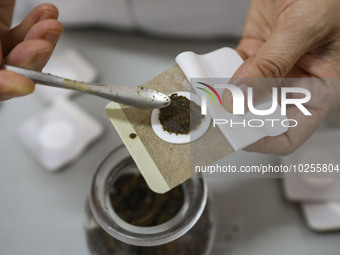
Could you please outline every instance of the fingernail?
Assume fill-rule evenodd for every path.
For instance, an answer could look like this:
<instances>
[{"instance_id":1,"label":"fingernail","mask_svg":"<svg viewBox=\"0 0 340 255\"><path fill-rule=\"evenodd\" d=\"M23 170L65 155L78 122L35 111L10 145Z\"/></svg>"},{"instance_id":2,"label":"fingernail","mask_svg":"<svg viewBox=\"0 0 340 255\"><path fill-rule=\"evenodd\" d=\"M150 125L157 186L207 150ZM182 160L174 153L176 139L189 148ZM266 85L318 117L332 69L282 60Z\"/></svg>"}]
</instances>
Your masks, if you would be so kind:
<instances>
[{"instance_id":1,"label":"fingernail","mask_svg":"<svg viewBox=\"0 0 340 255\"><path fill-rule=\"evenodd\" d=\"M45 40L49 42L54 46L55 46L61 34L61 32L57 31L49 30L46 34L44 38Z\"/></svg>"},{"instance_id":2,"label":"fingernail","mask_svg":"<svg viewBox=\"0 0 340 255\"><path fill-rule=\"evenodd\" d=\"M57 19L58 17L57 13L53 12L49 10L44 10L40 16L38 20L39 21L41 21L47 19Z\"/></svg>"}]
</instances>

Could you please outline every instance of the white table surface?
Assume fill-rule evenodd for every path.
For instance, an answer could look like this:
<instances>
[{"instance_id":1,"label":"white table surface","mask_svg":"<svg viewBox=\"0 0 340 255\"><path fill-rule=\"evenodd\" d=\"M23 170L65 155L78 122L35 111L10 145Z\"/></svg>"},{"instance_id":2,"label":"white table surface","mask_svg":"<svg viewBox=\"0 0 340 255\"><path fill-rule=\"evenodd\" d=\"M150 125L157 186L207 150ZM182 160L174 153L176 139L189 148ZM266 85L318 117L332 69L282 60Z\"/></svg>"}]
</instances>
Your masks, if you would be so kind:
<instances>
[{"instance_id":1,"label":"white table surface","mask_svg":"<svg viewBox=\"0 0 340 255\"><path fill-rule=\"evenodd\" d=\"M79 160L59 172L51 173L44 170L19 143L15 133L22 122L48 106L35 94L29 96L0 103L0 254L8 255L67 254L88 254L82 226L84 204L95 167L108 152L121 143L120 139L106 116L104 108L109 101L95 97L86 95L77 96L73 101L93 116L105 126L106 131L103 137L86 151ZM218 232L213 254L310 254L340 254L340 233L319 234L312 232L306 227L298 205L285 201L281 191L280 180L274 179L259 180L245 179L239 180L209 179L208 183L214 198L214 204L219 216ZM109 31L102 31L94 30L67 31L59 42L55 55L69 47L75 48L98 69L101 82L129 85L140 85L174 64L174 58L178 53L188 50L204 53L223 46L234 46L226 41L214 42L174 41L162 39L148 38ZM275 163L278 159L274 156L238 152L230 157L229 162L234 165L262 163ZM235 232L235 225L240 229Z\"/></svg>"}]
</instances>

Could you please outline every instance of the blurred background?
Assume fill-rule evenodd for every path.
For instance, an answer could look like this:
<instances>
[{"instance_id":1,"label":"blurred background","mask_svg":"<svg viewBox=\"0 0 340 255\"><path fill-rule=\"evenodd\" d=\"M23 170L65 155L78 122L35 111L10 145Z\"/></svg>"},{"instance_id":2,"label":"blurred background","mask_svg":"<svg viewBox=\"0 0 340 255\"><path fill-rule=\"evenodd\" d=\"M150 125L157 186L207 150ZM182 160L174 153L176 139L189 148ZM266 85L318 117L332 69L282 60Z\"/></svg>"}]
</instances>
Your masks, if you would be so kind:
<instances>
[{"instance_id":1,"label":"blurred background","mask_svg":"<svg viewBox=\"0 0 340 255\"><path fill-rule=\"evenodd\" d=\"M83 228L84 206L94 171L102 158L122 142L106 115L104 109L109 100L88 95L73 93L61 93L37 88L32 95L0 103L0 254L88 254ZM163 5L159 13L159 1L107 1L100 3L85 0L82 5L73 0L67 2L72 8L66 6L66 1L54 1L61 9L61 18L67 26L51 60L45 71L82 80L129 86L141 85L176 63L174 59L179 53L190 50L200 55L222 47L236 47L241 32L248 3L237 11L234 7L225 8L222 1L216 1L222 11L217 15L192 0L182 11L190 14L174 17L171 9L176 7ZM227 179L207 178L219 224L212 254L336 254L340 251L339 232L318 233L311 229L300 203L288 201L281 179ZM31 140L44 145L54 157L55 145L70 151L76 146L79 153L58 158L64 163L49 168L43 165L34 146L28 146L22 134L29 135ZM237 165L279 164L283 160L276 156L251 153L240 151L227 158L229 164ZM56 119L76 121L72 116L73 111L81 111L84 116L83 120L84 137L74 138L78 132L60 126L44 129L42 124ZM39 1L18 0L14 24ZM70 135L67 139L63 135L47 141L41 133L57 132L59 127ZM221 16L231 21L225 23L227 33L220 33L221 27L213 29ZM86 132L92 133L87 122L93 124L97 134L90 139ZM199 12L195 19L191 18L189 9L196 6ZM67 99L67 104L56 105L57 95ZM166 25L157 23L157 15L164 17ZM66 118L60 114L61 109L70 109ZM78 130L83 130L78 120ZM236 0L228 2L231 7ZM118 7L112 8L112 2ZM179 24L188 24L184 28ZM50 116L51 112L57 115Z\"/></svg>"}]
</instances>

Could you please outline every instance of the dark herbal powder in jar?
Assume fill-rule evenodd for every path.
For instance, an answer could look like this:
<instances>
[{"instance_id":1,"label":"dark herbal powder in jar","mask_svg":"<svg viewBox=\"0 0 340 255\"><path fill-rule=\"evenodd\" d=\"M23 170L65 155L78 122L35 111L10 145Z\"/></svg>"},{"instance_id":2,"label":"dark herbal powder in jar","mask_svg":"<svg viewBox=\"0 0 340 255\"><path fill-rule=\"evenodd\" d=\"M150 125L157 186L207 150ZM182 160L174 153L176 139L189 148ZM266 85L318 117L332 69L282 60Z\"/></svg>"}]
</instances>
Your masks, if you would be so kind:
<instances>
[{"instance_id":1,"label":"dark herbal powder in jar","mask_svg":"<svg viewBox=\"0 0 340 255\"><path fill-rule=\"evenodd\" d=\"M197 127L200 123L202 118L201 111L201 107L194 102L190 100L183 96L179 96L175 93L170 96L171 102L169 106L160 109L159 119L162 126L164 130L170 133L181 134L187 134L193 129Z\"/></svg>"},{"instance_id":2,"label":"dark herbal powder in jar","mask_svg":"<svg viewBox=\"0 0 340 255\"><path fill-rule=\"evenodd\" d=\"M191 230L181 237L171 242L161 245L148 247L136 246L127 244L115 239L107 233L100 227L87 230L86 235L88 246L91 254L96 255L207 255L207 250L210 238L211 224L208 214L208 209L205 209L200 219Z\"/></svg>"},{"instance_id":3,"label":"dark herbal powder in jar","mask_svg":"<svg viewBox=\"0 0 340 255\"><path fill-rule=\"evenodd\" d=\"M155 226L167 222L177 215L184 203L184 192L182 187L180 186L162 195L152 192L149 188L140 174L132 174L128 173L118 177L109 193L111 203L114 210L121 219L133 225L145 227ZM91 254L100 255L207 255L207 251L211 238L212 223L209 214L209 208L206 206L201 216L194 226L186 233L177 239L168 243L156 246L147 247L130 245L116 239L107 233L99 226L88 228L86 231L86 237L89 249ZM86 211L89 218L93 219L92 212L87 205Z\"/></svg>"},{"instance_id":4,"label":"dark herbal powder in jar","mask_svg":"<svg viewBox=\"0 0 340 255\"><path fill-rule=\"evenodd\" d=\"M216 226L208 197L208 191L207 186L203 178L191 178L173 190L161 195L155 193L148 188L136 165L125 146L121 145L108 154L100 163L94 175L85 209L85 216L84 226L88 248L91 255L209 255L213 244Z\"/></svg>"},{"instance_id":5,"label":"dark herbal powder in jar","mask_svg":"<svg viewBox=\"0 0 340 255\"><path fill-rule=\"evenodd\" d=\"M142 176L139 174L125 174L120 176L114 184L113 188L110 192L110 198L112 206L118 216L126 222L136 226L147 227L158 225L166 222L174 217L181 209L184 201L183 191L181 185L164 194L158 194L151 191L148 187Z\"/></svg>"}]
</instances>

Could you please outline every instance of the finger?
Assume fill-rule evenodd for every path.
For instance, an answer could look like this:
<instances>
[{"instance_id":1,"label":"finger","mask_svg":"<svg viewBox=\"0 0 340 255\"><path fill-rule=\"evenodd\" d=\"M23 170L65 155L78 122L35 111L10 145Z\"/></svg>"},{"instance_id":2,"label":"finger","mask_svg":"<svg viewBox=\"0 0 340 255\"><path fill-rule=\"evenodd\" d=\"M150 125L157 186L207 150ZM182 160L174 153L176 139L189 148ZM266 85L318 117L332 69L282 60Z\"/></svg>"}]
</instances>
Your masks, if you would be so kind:
<instances>
[{"instance_id":1,"label":"finger","mask_svg":"<svg viewBox=\"0 0 340 255\"><path fill-rule=\"evenodd\" d=\"M264 42L259 39L251 38L245 38L240 41L240 42L236 50L243 60L245 61L249 58L253 57L261 46L262 46ZM223 100L223 106L230 112L234 111L233 110L233 98L230 90L225 89L222 96ZM240 86L241 90L242 90L244 95L245 95L244 105L244 109L247 109L247 87L243 86ZM235 85L235 78L230 80L230 83L234 83ZM244 79L244 83L245 81L247 79Z\"/></svg>"},{"instance_id":2,"label":"finger","mask_svg":"<svg viewBox=\"0 0 340 255\"><path fill-rule=\"evenodd\" d=\"M334 41L330 43L317 48L308 53L301 57L297 63L298 66L303 69L317 77L338 78L340 74L340 67L338 63L340 62L340 41Z\"/></svg>"},{"instance_id":3,"label":"finger","mask_svg":"<svg viewBox=\"0 0 340 255\"><path fill-rule=\"evenodd\" d=\"M275 31L268 40L257 50L255 54L247 59L236 72L230 82L238 86L242 85L242 90L246 92L248 87L253 87L253 101L256 102L263 96L269 92L272 87L278 85L282 77L285 77L289 71L303 54L309 50L309 46L305 43L311 39L306 38L306 33L300 33L298 34L294 31L287 32L286 29ZM223 102L224 106L228 111L232 112L232 95L229 90L225 90L223 97Z\"/></svg>"},{"instance_id":4,"label":"finger","mask_svg":"<svg viewBox=\"0 0 340 255\"><path fill-rule=\"evenodd\" d=\"M0 2L0 25L3 27L0 27L0 33L9 29L11 25L12 18L15 1L13 0L3 0L1 1Z\"/></svg>"},{"instance_id":5,"label":"finger","mask_svg":"<svg viewBox=\"0 0 340 255\"><path fill-rule=\"evenodd\" d=\"M37 7L25 18L21 24L3 34L1 39L3 55L5 56L18 44L23 41L26 35L33 26L40 21L47 19L57 19L58 15L58 10L54 5L50 4L42 4Z\"/></svg>"},{"instance_id":6,"label":"finger","mask_svg":"<svg viewBox=\"0 0 340 255\"><path fill-rule=\"evenodd\" d=\"M61 23L53 19L48 19L39 22L32 27L28 32L24 39L24 40L41 39L46 40L52 44L54 46L55 46L63 31L63 27Z\"/></svg>"},{"instance_id":7,"label":"finger","mask_svg":"<svg viewBox=\"0 0 340 255\"><path fill-rule=\"evenodd\" d=\"M20 75L7 70L0 70L0 100L6 100L15 97L26 95L32 93L34 90L34 83L30 80Z\"/></svg>"},{"instance_id":8,"label":"finger","mask_svg":"<svg viewBox=\"0 0 340 255\"><path fill-rule=\"evenodd\" d=\"M290 127L287 132L275 137L265 137L261 139L255 143L245 148L244 150L251 152L266 153L270 154L285 155L289 154L293 152L299 147L310 137L320 124L324 116L324 112L315 110L309 109L313 116L307 116L302 113L298 108L294 107L287 108L287 118L296 120L298 126L294 127ZM295 125L292 121L291 125Z\"/></svg>"},{"instance_id":9,"label":"finger","mask_svg":"<svg viewBox=\"0 0 340 255\"><path fill-rule=\"evenodd\" d=\"M28 40L21 43L16 46L11 52L6 59L6 63L10 65L21 67L34 70L41 71L49 59L53 52L53 48L52 44L44 40L38 39L33 40Z\"/></svg>"}]
</instances>

